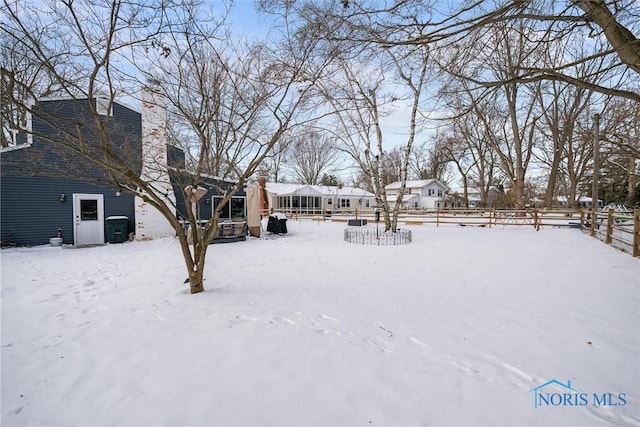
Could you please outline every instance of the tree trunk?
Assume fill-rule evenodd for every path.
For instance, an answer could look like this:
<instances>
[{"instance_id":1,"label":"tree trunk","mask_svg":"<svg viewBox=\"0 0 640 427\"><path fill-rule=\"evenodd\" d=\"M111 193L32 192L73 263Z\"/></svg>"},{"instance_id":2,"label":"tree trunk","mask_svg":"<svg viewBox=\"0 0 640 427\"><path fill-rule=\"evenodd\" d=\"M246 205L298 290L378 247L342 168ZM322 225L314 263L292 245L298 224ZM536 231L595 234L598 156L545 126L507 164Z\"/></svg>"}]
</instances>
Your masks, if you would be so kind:
<instances>
[{"instance_id":1,"label":"tree trunk","mask_svg":"<svg viewBox=\"0 0 640 427\"><path fill-rule=\"evenodd\" d=\"M463 193L465 208L469 208L468 188L468 179L466 174L462 174L463 186Z\"/></svg>"},{"instance_id":2,"label":"tree trunk","mask_svg":"<svg viewBox=\"0 0 640 427\"><path fill-rule=\"evenodd\" d=\"M187 267L188 279L191 294L199 293L204 291L204 270L207 248L208 250L208 243L205 244L207 237L207 233L203 232L193 233L194 244L190 245L188 240L186 234L179 234L178 237L186 267ZM214 224L217 229L217 220Z\"/></svg>"},{"instance_id":3,"label":"tree trunk","mask_svg":"<svg viewBox=\"0 0 640 427\"><path fill-rule=\"evenodd\" d=\"M635 200L636 174L636 159L632 156L630 156L629 161L629 165L628 180L627 203L630 207L633 207Z\"/></svg>"},{"instance_id":4,"label":"tree trunk","mask_svg":"<svg viewBox=\"0 0 640 427\"><path fill-rule=\"evenodd\" d=\"M577 5L587 12L586 19L591 22L595 23L602 28L605 36L611 45L618 54L622 62L637 73L640 73L640 45L638 40L630 30L617 21L606 3L602 0L597 0L583 1L574 1Z\"/></svg>"},{"instance_id":5,"label":"tree trunk","mask_svg":"<svg viewBox=\"0 0 640 427\"><path fill-rule=\"evenodd\" d=\"M195 294L204 291L204 286L203 269L199 269L196 271L189 271L189 277L190 293Z\"/></svg>"}]
</instances>

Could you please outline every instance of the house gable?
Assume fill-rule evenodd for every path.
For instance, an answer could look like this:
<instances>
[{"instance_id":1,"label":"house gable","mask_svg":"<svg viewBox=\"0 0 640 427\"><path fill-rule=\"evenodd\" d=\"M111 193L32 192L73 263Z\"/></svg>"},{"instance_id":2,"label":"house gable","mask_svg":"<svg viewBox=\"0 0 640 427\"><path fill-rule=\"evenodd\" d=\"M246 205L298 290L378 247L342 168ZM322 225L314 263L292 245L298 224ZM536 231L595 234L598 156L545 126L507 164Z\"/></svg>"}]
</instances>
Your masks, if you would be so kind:
<instances>
[{"instance_id":1,"label":"house gable","mask_svg":"<svg viewBox=\"0 0 640 427\"><path fill-rule=\"evenodd\" d=\"M440 181L436 179L429 179L427 180L419 180L407 181L402 203L402 208L419 209L430 209L442 207L442 200L448 191L448 187ZM385 187L388 202L394 204L401 187L401 182L397 181Z\"/></svg>"},{"instance_id":2,"label":"house gable","mask_svg":"<svg viewBox=\"0 0 640 427\"><path fill-rule=\"evenodd\" d=\"M443 183L436 179L429 179L425 180L414 180L406 182L405 190L405 194L419 194L422 196L442 197L437 195L439 190L443 195L448 191L448 187ZM385 189L388 194L393 194L397 195L401 187L401 181L397 181L386 186ZM435 195L429 193L429 189L435 190Z\"/></svg>"},{"instance_id":3,"label":"house gable","mask_svg":"<svg viewBox=\"0 0 640 427\"><path fill-rule=\"evenodd\" d=\"M86 150L91 152L91 146L99 144L96 123L89 111L89 99L56 99L39 101L35 103L31 120L31 144L24 144L22 149L5 149L0 152L4 175L45 176L70 177L83 176L85 181L106 181L106 174L85 157L71 149L63 148L62 143L77 147L77 141L67 136L64 132L81 133L87 145ZM127 166L139 172L141 167L140 157L141 145L141 114L129 108L114 102L112 115L103 117L103 122L112 143L112 150ZM56 140L56 145L50 142Z\"/></svg>"}]
</instances>

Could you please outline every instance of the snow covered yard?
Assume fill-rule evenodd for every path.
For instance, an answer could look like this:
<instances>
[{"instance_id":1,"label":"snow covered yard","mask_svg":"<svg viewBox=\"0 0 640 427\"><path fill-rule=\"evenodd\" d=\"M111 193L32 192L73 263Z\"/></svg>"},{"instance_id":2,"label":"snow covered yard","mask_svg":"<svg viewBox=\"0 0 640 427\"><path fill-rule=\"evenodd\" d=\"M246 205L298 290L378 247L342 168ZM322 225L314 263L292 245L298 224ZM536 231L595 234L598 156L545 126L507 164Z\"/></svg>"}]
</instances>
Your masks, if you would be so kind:
<instances>
[{"instance_id":1,"label":"snow covered yard","mask_svg":"<svg viewBox=\"0 0 640 427\"><path fill-rule=\"evenodd\" d=\"M204 294L189 295L179 245L171 239L78 249L44 247L2 250L2 425L640 425L640 261L573 229L495 228L414 226L412 244L393 247L361 246L342 241L344 224L288 221L289 235L211 247L208 257ZM557 383L533 390L554 379ZM551 399L546 405L538 393Z\"/></svg>"}]
</instances>

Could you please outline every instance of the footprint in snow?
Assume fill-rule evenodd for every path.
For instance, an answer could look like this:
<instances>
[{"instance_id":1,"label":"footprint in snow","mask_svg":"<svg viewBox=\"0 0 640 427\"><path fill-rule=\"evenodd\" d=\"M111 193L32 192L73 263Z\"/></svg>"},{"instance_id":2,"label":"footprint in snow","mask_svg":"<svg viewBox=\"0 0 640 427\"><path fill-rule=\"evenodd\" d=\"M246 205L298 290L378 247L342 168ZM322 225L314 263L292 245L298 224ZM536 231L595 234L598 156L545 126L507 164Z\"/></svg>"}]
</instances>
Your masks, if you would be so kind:
<instances>
[{"instance_id":1,"label":"footprint in snow","mask_svg":"<svg viewBox=\"0 0 640 427\"><path fill-rule=\"evenodd\" d=\"M269 322L272 324L277 326L278 325L295 325L295 321L283 316L276 316Z\"/></svg>"},{"instance_id":2,"label":"footprint in snow","mask_svg":"<svg viewBox=\"0 0 640 427\"><path fill-rule=\"evenodd\" d=\"M423 350L426 350L431 351L432 349L430 346L417 339L412 337L408 337L407 339L409 342L411 344L416 348Z\"/></svg>"},{"instance_id":3,"label":"footprint in snow","mask_svg":"<svg viewBox=\"0 0 640 427\"><path fill-rule=\"evenodd\" d=\"M230 325L231 328L235 325L237 325L245 323L253 322L257 320L256 318L251 317L240 314L239 314L229 321Z\"/></svg>"},{"instance_id":4,"label":"footprint in snow","mask_svg":"<svg viewBox=\"0 0 640 427\"><path fill-rule=\"evenodd\" d=\"M391 345L387 342L383 340L376 338L371 338L365 337L362 341L366 346L372 349L381 353L391 353Z\"/></svg>"},{"instance_id":5,"label":"footprint in snow","mask_svg":"<svg viewBox=\"0 0 640 427\"><path fill-rule=\"evenodd\" d=\"M331 326L327 326L324 321L328 321L333 324L337 323L339 320L336 318L326 315L322 314L315 318L309 319L310 324L312 325L312 329L317 333L322 334L341 335L341 333L331 328Z\"/></svg>"}]
</instances>

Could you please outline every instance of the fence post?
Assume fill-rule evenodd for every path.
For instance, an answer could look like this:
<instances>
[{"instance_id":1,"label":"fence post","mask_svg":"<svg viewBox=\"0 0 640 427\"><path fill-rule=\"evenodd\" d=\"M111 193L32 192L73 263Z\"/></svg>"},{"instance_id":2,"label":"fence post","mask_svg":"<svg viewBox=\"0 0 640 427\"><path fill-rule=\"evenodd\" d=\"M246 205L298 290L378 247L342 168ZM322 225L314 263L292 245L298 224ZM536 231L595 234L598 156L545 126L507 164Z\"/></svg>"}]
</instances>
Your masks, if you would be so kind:
<instances>
[{"instance_id":1,"label":"fence post","mask_svg":"<svg viewBox=\"0 0 640 427\"><path fill-rule=\"evenodd\" d=\"M610 244L612 243L613 226L614 214L615 211L613 207L608 209L607 218L607 223L606 234L605 243Z\"/></svg>"},{"instance_id":2,"label":"fence post","mask_svg":"<svg viewBox=\"0 0 640 427\"><path fill-rule=\"evenodd\" d=\"M634 211L634 231L633 244L633 248L632 252L634 257L640 257L640 207L637 207Z\"/></svg>"},{"instance_id":3,"label":"fence post","mask_svg":"<svg viewBox=\"0 0 640 427\"><path fill-rule=\"evenodd\" d=\"M538 216L538 212L536 208L533 209L534 222L533 224L536 231L539 231L540 227Z\"/></svg>"},{"instance_id":4,"label":"fence post","mask_svg":"<svg viewBox=\"0 0 640 427\"><path fill-rule=\"evenodd\" d=\"M584 209L583 209L581 210L580 211L580 229L582 230L587 227L585 225L585 220Z\"/></svg>"},{"instance_id":5,"label":"fence post","mask_svg":"<svg viewBox=\"0 0 640 427\"><path fill-rule=\"evenodd\" d=\"M438 207L436 210L436 224L438 228L439 226L439 213L440 209Z\"/></svg>"}]
</instances>

